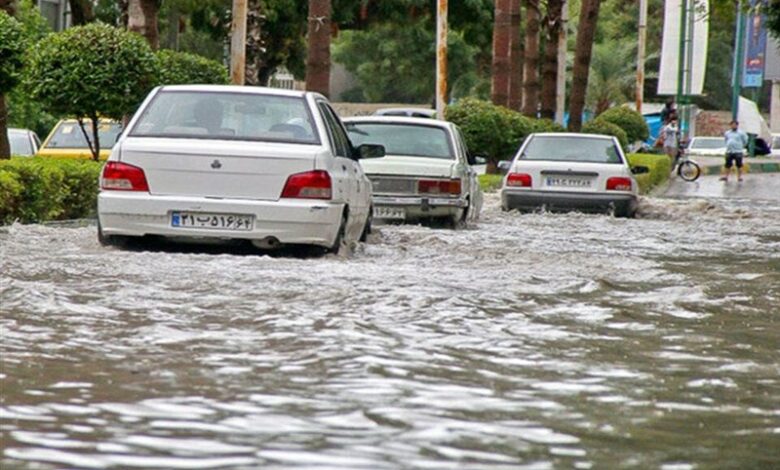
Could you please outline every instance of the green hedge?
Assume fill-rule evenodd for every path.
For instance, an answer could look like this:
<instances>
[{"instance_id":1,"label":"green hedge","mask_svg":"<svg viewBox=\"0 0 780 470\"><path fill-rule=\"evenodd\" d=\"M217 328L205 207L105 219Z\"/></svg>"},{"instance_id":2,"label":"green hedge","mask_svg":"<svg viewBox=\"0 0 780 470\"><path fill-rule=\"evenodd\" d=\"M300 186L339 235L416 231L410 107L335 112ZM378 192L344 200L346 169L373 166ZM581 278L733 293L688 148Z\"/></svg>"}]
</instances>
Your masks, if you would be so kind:
<instances>
[{"instance_id":1,"label":"green hedge","mask_svg":"<svg viewBox=\"0 0 780 470\"><path fill-rule=\"evenodd\" d=\"M668 180L671 170L671 163L669 159L666 155L643 154L628 154L627 156L631 166L635 166L639 165L649 167L650 173L637 175L635 177L639 184L641 193L646 194L654 188Z\"/></svg>"},{"instance_id":2,"label":"green hedge","mask_svg":"<svg viewBox=\"0 0 780 470\"><path fill-rule=\"evenodd\" d=\"M492 192L496 191L500 189L503 183L503 175L499 174L483 174L478 176L478 181L481 188L483 192Z\"/></svg>"},{"instance_id":3,"label":"green hedge","mask_svg":"<svg viewBox=\"0 0 780 470\"><path fill-rule=\"evenodd\" d=\"M615 124L597 118L597 119L586 122L582 128L582 133L591 134L595 134L610 135L616 137L625 153L628 151L628 140L626 132L622 128Z\"/></svg>"},{"instance_id":4,"label":"green hedge","mask_svg":"<svg viewBox=\"0 0 780 470\"><path fill-rule=\"evenodd\" d=\"M158 84L163 85L188 84L229 84L228 69L221 63L194 54L164 49L155 53L159 69Z\"/></svg>"},{"instance_id":5,"label":"green hedge","mask_svg":"<svg viewBox=\"0 0 780 470\"><path fill-rule=\"evenodd\" d=\"M84 160L69 160L17 157L10 160L0 161L0 224L8 224L17 221L23 223L34 223L53 220L65 220L95 216L98 187L98 179L103 163Z\"/></svg>"},{"instance_id":6,"label":"green hedge","mask_svg":"<svg viewBox=\"0 0 780 470\"><path fill-rule=\"evenodd\" d=\"M620 106L609 109L598 116L596 120L601 120L609 122L618 126L626 133L628 142L632 144L638 141L646 141L649 137L649 129L644 118L641 114L634 110L624 106Z\"/></svg>"}]
</instances>

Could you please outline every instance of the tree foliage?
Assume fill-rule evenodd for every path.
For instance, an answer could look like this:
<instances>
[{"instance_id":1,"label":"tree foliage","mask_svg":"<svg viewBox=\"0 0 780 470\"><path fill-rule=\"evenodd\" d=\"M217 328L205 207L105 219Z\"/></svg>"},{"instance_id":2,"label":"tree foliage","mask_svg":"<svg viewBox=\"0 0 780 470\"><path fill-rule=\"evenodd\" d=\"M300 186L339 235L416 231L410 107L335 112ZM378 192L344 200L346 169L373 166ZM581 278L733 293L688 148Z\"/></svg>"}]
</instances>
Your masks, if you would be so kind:
<instances>
[{"instance_id":1,"label":"tree foliage","mask_svg":"<svg viewBox=\"0 0 780 470\"><path fill-rule=\"evenodd\" d=\"M92 119L93 157L97 160L99 153L99 141L96 128L98 117L106 117L118 120L127 114L131 114L153 86L157 70L157 62L147 42L139 35L106 25L92 24L71 28L59 33L49 35L40 41L31 55L27 74L30 92L34 98L40 100L50 112L59 116L73 116L79 119L86 117Z\"/></svg>"},{"instance_id":2,"label":"tree foliage","mask_svg":"<svg viewBox=\"0 0 780 470\"><path fill-rule=\"evenodd\" d=\"M0 9L0 93L6 93L16 86L20 80L24 61L23 55L26 45L23 26L19 21L9 15L4 11Z\"/></svg>"},{"instance_id":3,"label":"tree foliage","mask_svg":"<svg viewBox=\"0 0 780 470\"><path fill-rule=\"evenodd\" d=\"M649 128L643 116L633 109L623 106L618 106L610 109L599 115L597 119L609 122L620 127L626 134L629 143L633 143L639 141L646 141L649 137Z\"/></svg>"},{"instance_id":4,"label":"tree foliage","mask_svg":"<svg viewBox=\"0 0 780 470\"><path fill-rule=\"evenodd\" d=\"M627 151L628 147L628 138L626 133L622 128L617 125L602 119L598 118L587 122L582 126L581 133L592 134L610 135L616 137L624 151Z\"/></svg>"},{"instance_id":5,"label":"tree foliage","mask_svg":"<svg viewBox=\"0 0 780 470\"><path fill-rule=\"evenodd\" d=\"M227 68L221 63L193 54L164 49L155 53L159 71L157 83L161 85L186 84L225 84L229 83Z\"/></svg>"}]
</instances>

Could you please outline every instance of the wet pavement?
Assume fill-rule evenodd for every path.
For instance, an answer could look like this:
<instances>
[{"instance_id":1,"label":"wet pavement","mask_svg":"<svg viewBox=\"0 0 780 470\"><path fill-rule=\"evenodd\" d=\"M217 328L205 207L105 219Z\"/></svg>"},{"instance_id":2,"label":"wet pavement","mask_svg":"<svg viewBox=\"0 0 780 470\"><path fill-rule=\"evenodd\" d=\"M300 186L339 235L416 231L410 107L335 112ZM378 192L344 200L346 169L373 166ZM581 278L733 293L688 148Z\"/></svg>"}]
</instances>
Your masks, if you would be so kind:
<instances>
[{"instance_id":1,"label":"wet pavement","mask_svg":"<svg viewBox=\"0 0 780 470\"><path fill-rule=\"evenodd\" d=\"M314 468L318 469L645 468L779 468L780 456L780 205L777 200L644 198L639 219L628 220L599 215L502 213L496 195L488 195L482 221L474 228L454 231L416 226L383 226L350 257L299 258L218 251L120 251L97 246L94 226L14 226L0 228L0 461L1 468Z\"/></svg>"},{"instance_id":2,"label":"wet pavement","mask_svg":"<svg viewBox=\"0 0 780 470\"><path fill-rule=\"evenodd\" d=\"M727 182L720 181L718 176L703 176L694 182L686 182L676 177L672 179L668 188L664 193L665 196L673 197L718 198L780 201L780 173L748 173L743 176L743 181L737 181L736 174L732 172Z\"/></svg>"}]
</instances>

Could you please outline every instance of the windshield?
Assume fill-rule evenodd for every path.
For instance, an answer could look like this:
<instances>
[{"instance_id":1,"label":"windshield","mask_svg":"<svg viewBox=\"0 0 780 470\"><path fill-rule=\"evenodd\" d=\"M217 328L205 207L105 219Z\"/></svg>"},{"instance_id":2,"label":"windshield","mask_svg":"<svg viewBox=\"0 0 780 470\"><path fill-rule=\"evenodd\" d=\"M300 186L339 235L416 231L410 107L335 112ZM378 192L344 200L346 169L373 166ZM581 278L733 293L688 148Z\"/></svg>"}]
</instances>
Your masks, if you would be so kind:
<instances>
[{"instance_id":1,"label":"windshield","mask_svg":"<svg viewBox=\"0 0 780 470\"><path fill-rule=\"evenodd\" d=\"M146 108L131 132L130 136L265 141L308 144L320 144L308 106L303 98L249 93L208 92L200 91L161 91Z\"/></svg>"},{"instance_id":2,"label":"windshield","mask_svg":"<svg viewBox=\"0 0 780 470\"><path fill-rule=\"evenodd\" d=\"M34 154L34 150L30 139L26 133L20 132L9 132L8 134L10 146L10 153L13 155L23 155L28 156Z\"/></svg>"},{"instance_id":3,"label":"windshield","mask_svg":"<svg viewBox=\"0 0 780 470\"><path fill-rule=\"evenodd\" d=\"M378 123L347 123L346 127L353 145L357 147L363 144L377 144L385 146L386 155L407 156L414 156L444 159L454 159L455 155L446 130L440 127L410 124Z\"/></svg>"},{"instance_id":4,"label":"windshield","mask_svg":"<svg viewBox=\"0 0 780 470\"><path fill-rule=\"evenodd\" d=\"M88 142L79 126L78 122L68 121L64 121L59 124L55 131L46 144L46 148L79 148L88 149L89 147ZM98 130L98 134L100 142L102 148L111 148L114 144L121 131L121 124L114 122L109 122L99 121ZM84 120L85 130L89 138L90 144L92 141L92 130L91 121Z\"/></svg>"},{"instance_id":5,"label":"windshield","mask_svg":"<svg viewBox=\"0 0 780 470\"><path fill-rule=\"evenodd\" d=\"M623 163L619 151L611 139L580 137L542 136L534 136L525 148L520 158L527 160L537 160L604 163Z\"/></svg>"},{"instance_id":6,"label":"windshield","mask_svg":"<svg viewBox=\"0 0 780 470\"><path fill-rule=\"evenodd\" d=\"M691 141L690 148L693 149L719 149L725 147L725 143L724 139L720 138L712 138L704 139L696 138Z\"/></svg>"}]
</instances>

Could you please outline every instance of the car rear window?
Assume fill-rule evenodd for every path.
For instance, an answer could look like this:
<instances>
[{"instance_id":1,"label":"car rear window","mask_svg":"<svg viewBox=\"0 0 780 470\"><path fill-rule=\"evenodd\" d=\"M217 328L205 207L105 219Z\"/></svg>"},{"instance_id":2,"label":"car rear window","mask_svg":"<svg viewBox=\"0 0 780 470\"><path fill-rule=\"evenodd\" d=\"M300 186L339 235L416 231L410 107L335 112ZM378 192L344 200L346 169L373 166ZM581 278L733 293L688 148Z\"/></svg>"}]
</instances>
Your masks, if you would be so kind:
<instances>
[{"instance_id":1,"label":"car rear window","mask_svg":"<svg viewBox=\"0 0 780 470\"><path fill-rule=\"evenodd\" d=\"M88 149L90 146L82 130L77 122L66 122L60 123L45 145L46 148ZM98 135L102 148L110 148L115 142L117 137L121 131L121 124L114 122L99 122L98 129ZM91 121L84 121L86 131L90 144L92 141L92 132Z\"/></svg>"},{"instance_id":2,"label":"car rear window","mask_svg":"<svg viewBox=\"0 0 780 470\"><path fill-rule=\"evenodd\" d=\"M262 94L192 91L164 91L159 92L145 109L129 135L139 137L197 138L206 139L264 141L307 144L320 144L309 108L303 98Z\"/></svg>"},{"instance_id":3,"label":"car rear window","mask_svg":"<svg viewBox=\"0 0 780 470\"><path fill-rule=\"evenodd\" d=\"M387 123L357 123L351 122L346 124L350 139L355 147L364 144L375 144L384 145L386 155L407 156L415 156L445 159L454 159L455 155L447 132L441 127L418 125Z\"/></svg>"},{"instance_id":4,"label":"car rear window","mask_svg":"<svg viewBox=\"0 0 780 470\"><path fill-rule=\"evenodd\" d=\"M690 148L695 149L717 149L722 148L726 146L724 139L720 138L714 138L710 139L693 139L691 142Z\"/></svg>"},{"instance_id":5,"label":"car rear window","mask_svg":"<svg viewBox=\"0 0 780 470\"><path fill-rule=\"evenodd\" d=\"M564 161L598 163L623 163L619 150L611 139L580 137L552 136L533 136L525 148L520 158L530 160Z\"/></svg>"},{"instance_id":6,"label":"car rear window","mask_svg":"<svg viewBox=\"0 0 780 470\"><path fill-rule=\"evenodd\" d=\"M10 153L13 155L33 155L34 150L30 139L26 133L16 132L10 132L8 133L10 148Z\"/></svg>"}]
</instances>

